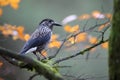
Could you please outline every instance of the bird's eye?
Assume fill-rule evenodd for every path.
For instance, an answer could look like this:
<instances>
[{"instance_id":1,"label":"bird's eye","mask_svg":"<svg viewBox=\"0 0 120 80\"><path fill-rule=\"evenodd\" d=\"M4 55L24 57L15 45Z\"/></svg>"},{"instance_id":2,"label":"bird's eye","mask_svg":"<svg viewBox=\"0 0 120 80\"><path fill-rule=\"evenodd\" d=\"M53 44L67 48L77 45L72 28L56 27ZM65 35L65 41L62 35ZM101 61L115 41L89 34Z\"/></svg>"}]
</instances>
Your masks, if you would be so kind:
<instances>
[{"instance_id":1,"label":"bird's eye","mask_svg":"<svg viewBox=\"0 0 120 80\"><path fill-rule=\"evenodd\" d=\"M54 21L50 20L49 23L50 21L50 23Z\"/></svg>"}]
</instances>

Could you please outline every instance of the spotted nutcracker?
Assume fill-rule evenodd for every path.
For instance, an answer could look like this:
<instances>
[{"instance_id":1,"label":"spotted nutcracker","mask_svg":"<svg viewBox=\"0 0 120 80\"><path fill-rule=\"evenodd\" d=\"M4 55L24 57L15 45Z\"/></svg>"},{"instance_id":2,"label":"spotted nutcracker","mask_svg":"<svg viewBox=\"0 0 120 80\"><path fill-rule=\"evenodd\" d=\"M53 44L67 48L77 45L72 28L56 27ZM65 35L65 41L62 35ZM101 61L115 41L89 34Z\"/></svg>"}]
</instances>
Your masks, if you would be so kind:
<instances>
[{"instance_id":1,"label":"spotted nutcracker","mask_svg":"<svg viewBox=\"0 0 120 80\"><path fill-rule=\"evenodd\" d=\"M30 38L24 45L20 52L20 54L24 54L31 53L31 52L35 54L37 56L38 60L39 58L36 54L38 51L41 55L41 52L44 48L45 50L45 48L48 44L50 41L52 33L53 27L54 26L62 26L62 25L55 22L54 20L50 19L45 19L43 20L39 23L39 24L38 28L33 32Z\"/></svg>"}]
</instances>

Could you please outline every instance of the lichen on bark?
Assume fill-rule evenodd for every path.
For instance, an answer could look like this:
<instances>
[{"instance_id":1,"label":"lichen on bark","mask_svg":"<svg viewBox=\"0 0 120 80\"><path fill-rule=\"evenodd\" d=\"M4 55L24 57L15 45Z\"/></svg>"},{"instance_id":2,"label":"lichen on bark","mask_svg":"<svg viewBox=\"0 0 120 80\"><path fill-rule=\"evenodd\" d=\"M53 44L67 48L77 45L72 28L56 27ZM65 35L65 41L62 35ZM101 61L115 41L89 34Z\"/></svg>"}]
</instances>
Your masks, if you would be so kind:
<instances>
[{"instance_id":1,"label":"lichen on bark","mask_svg":"<svg viewBox=\"0 0 120 80\"><path fill-rule=\"evenodd\" d=\"M114 9L113 7L114 10L112 24L111 32L110 36L109 47L109 80L120 80L120 41L119 43L120 39L120 0L114 0Z\"/></svg>"}]
</instances>

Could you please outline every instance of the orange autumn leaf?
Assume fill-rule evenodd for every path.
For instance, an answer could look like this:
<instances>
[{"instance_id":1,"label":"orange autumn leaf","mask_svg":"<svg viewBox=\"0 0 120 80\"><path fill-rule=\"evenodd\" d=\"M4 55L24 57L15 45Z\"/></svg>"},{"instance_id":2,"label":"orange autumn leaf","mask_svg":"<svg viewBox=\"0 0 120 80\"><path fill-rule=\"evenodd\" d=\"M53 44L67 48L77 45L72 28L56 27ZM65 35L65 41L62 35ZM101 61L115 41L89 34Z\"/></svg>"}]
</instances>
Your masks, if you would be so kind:
<instances>
[{"instance_id":1,"label":"orange autumn leaf","mask_svg":"<svg viewBox=\"0 0 120 80\"><path fill-rule=\"evenodd\" d=\"M18 4L14 3L12 3L10 4L13 9L18 9L19 5L18 7Z\"/></svg>"},{"instance_id":2,"label":"orange autumn leaf","mask_svg":"<svg viewBox=\"0 0 120 80\"><path fill-rule=\"evenodd\" d=\"M18 9L19 5L17 4L21 1L19 0L10 0L10 6L14 9Z\"/></svg>"},{"instance_id":3,"label":"orange autumn leaf","mask_svg":"<svg viewBox=\"0 0 120 80\"><path fill-rule=\"evenodd\" d=\"M47 57L47 53L44 49L41 53L42 56Z\"/></svg>"},{"instance_id":4,"label":"orange autumn leaf","mask_svg":"<svg viewBox=\"0 0 120 80\"><path fill-rule=\"evenodd\" d=\"M30 35L29 34L25 34L24 36L24 40L27 41L30 39Z\"/></svg>"},{"instance_id":5,"label":"orange autumn leaf","mask_svg":"<svg viewBox=\"0 0 120 80\"><path fill-rule=\"evenodd\" d=\"M0 11L0 17L3 13L3 12L2 8L9 5L14 9L18 9L20 0L0 0L0 8L1 6Z\"/></svg>"},{"instance_id":6,"label":"orange autumn leaf","mask_svg":"<svg viewBox=\"0 0 120 80\"><path fill-rule=\"evenodd\" d=\"M0 6L5 6L10 5L13 9L17 9L19 5L18 5L20 1L21 0L0 0Z\"/></svg>"},{"instance_id":7,"label":"orange autumn leaf","mask_svg":"<svg viewBox=\"0 0 120 80\"><path fill-rule=\"evenodd\" d=\"M71 28L71 32L75 32L79 30L79 25L76 25Z\"/></svg>"},{"instance_id":8,"label":"orange autumn leaf","mask_svg":"<svg viewBox=\"0 0 120 80\"><path fill-rule=\"evenodd\" d=\"M89 41L91 44L96 44L97 42L98 41L96 37L91 37L90 36Z\"/></svg>"},{"instance_id":9,"label":"orange autumn leaf","mask_svg":"<svg viewBox=\"0 0 120 80\"><path fill-rule=\"evenodd\" d=\"M96 18L101 19L105 17L106 16L100 13L102 12L98 11L93 11L92 14L93 18Z\"/></svg>"},{"instance_id":10,"label":"orange autumn leaf","mask_svg":"<svg viewBox=\"0 0 120 80\"><path fill-rule=\"evenodd\" d=\"M56 40L51 42L50 42L48 46L50 48L59 48L61 46L61 42Z\"/></svg>"},{"instance_id":11,"label":"orange autumn leaf","mask_svg":"<svg viewBox=\"0 0 120 80\"><path fill-rule=\"evenodd\" d=\"M107 26L111 23L109 22L104 25Z\"/></svg>"},{"instance_id":12,"label":"orange autumn leaf","mask_svg":"<svg viewBox=\"0 0 120 80\"><path fill-rule=\"evenodd\" d=\"M86 40L86 37L87 33L82 33L78 34L76 37L72 37L67 40L72 44L76 43L77 42L81 42Z\"/></svg>"},{"instance_id":13,"label":"orange autumn leaf","mask_svg":"<svg viewBox=\"0 0 120 80\"><path fill-rule=\"evenodd\" d=\"M23 34L24 30L24 27L22 26L18 26L17 29L19 36L21 39L24 39L24 32Z\"/></svg>"},{"instance_id":14,"label":"orange autumn leaf","mask_svg":"<svg viewBox=\"0 0 120 80\"><path fill-rule=\"evenodd\" d=\"M57 39L58 37L58 35L56 34L52 34L51 39L51 41L53 41Z\"/></svg>"},{"instance_id":15,"label":"orange autumn leaf","mask_svg":"<svg viewBox=\"0 0 120 80\"><path fill-rule=\"evenodd\" d=\"M28 34L24 34L24 28L25 27L21 26L16 27L18 26L13 26L9 24L4 24L6 25L0 26L0 32L5 36L12 36L13 40L17 40L18 39L26 41L30 38L30 35Z\"/></svg>"},{"instance_id":16,"label":"orange autumn leaf","mask_svg":"<svg viewBox=\"0 0 120 80\"><path fill-rule=\"evenodd\" d=\"M100 45L102 46L102 47L106 49L108 48L108 44L110 43L106 42Z\"/></svg>"},{"instance_id":17,"label":"orange autumn leaf","mask_svg":"<svg viewBox=\"0 0 120 80\"><path fill-rule=\"evenodd\" d=\"M11 29L14 30L16 29L16 26L11 26Z\"/></svg>"},{"instance_id":18,"label":"orange autumn leaf","mask_svg":"<svg viewBox=\"0 0 120 80\"><path fill-rule=\"evenodd\" d=\"M101 25L98 29L98 31L101 31L105 26L106 25Z\"/></svg>"},{"instance_id":19,"label":"orange autumn leaf","mask_svg":"<svg viewBox=\"0 0 120 80\"><path fill-rule=\"evenodd\" d=\"M11 35L12 34L12 30L10 28L9 30L8 28L7 33Z\"/></svg>"},{"instance_id":20,"label":"orange autumn leaf","mask_svg":"<svg viewBox=\"0 0 120 80\"><path fill-rule=\"evenodd\" d=\"M101 12L96 10L92 12L92 16L93 15L101 14Z\"/></svg>"},{"instance_id":21,"label":"orange autumn leaf","mask_svg":"<svg viewBox=\"0 0 120 80\"><path fill-rule=\"evenodd\" d=\"M8 30L3 30L2 33L4 36L8 36L9 35L7 31Z\"/></svg>"},{"instance_id":22,"label":"orange autumn leaf","mask_svg":"<svg viewBox=\"0 0 120 80\"><path fill-rule=\"evenodd\" d=\"M2 8L0 8L0 16L2 16L3 12Z\"/></svg>"},{"instance_id":23,"label":"orange autumn leaf","mask_svg":"<svg viewBox=\"0 0 120 80\"><path fill-rule=\"evenodd\" d=\"M96 16L97 15L102 14L100 13L102 12L95 10L97 11L93 11L92 14L95 18Z\"/></svg>"},{"instance_id":24,"label":"orange autumn leaf","mask_svg":"<svg viewBox=\"0 0 120 80\"><path fill-rule=\"evenodd\" d=\"M86 40L87 33L81 33L77 35L76 38L76 42L81 42Z\"/></svg>"},{"instance_id":25,"label":"orange autumn leaf","mask_svg":"<svg viewBox=\"0 0 120 80\"><path fill-rule=\"evenodd\" d=\"M76 43L75 42L75 37L72 37L67 40L72 44Z\"/></svg>"},{"instance_id":26,"label":"orange autumn leaf","mask_svg":"<svg viewBox=\"0 0 120 80\"><path fill-rule=\"evenodd\" d=\"M0 0L0 6L7 6L9 4L9 0Z\"/></svg>"},{"instance_id":27,"label":"orange autumn leaf","mask_svg":"<svg viewBox=\"0 0 120 80\"><path fill-rule=\"evenodd\" d=\"M2 34L6 36L11 35L12 35L12 29L10 27L12 26L8 25L3 25L5 26L0 26L0 30Z\"/></svg>"},{"instance_id":28,"label":"orange autumn leaf","mask_svg":"<svg viewBox=\"0 0 120 80\"><path fill-rule=\"evenodd\" d=\"M110 19L112 18L112 14L110 13L108 13L104 15L106 16L106 17Z\"/></svg>"},{"instance_id":29,"label":"orange autumn leaf","mask_svg":"<svg viewBox=\"0 0 120 80\"><path fill-rule=\"evenodd\" d=\"M20 39L18 38L20 37L16 36L11 37L14 39L12 40L15 40Z\"/></svg>"},{"instance_id":30,"label":"orange autumn leaf","mask_svg":"<svg viewBox=\"0 0 120 80\"><path fill-rule=\"evenodd\" d=\"M79 25L76 25L72 27L70 25L66 25L64 28L65 31L71 33L75 32L79 30Z\"/></svg>"},{"instance_id":31,"label":"orange autumn leaf","mask_svg":"<svg viewBox=\"0 0 120 80\"><path fill-rule=\"evenodd\" d=\"M12 3L19 3L21 1L19 0L9 0L11 4Z\"/></svg>"},{"instance_id":32,"label":"orange autumn leaf","mask_svg":"<svg viewBox=\"0 0 120 80\"><path fill-rule=\"evenodd\" d=\"M4 29L4 27L2 26L0 26L0 31L3 31Z\"/></svg>"},{"instance_id":33,"label":"orange autumn leaf","mask_svg":"<svg viewBox=\"0 0 120 80\"><path fill-rule=\"evenodd\" d=\"M17 29L19 33L23 33L24 29L24 27L22 26L18 26Z\"/></svg>"},{"instance_id":34,"label":"orange autumn leaf","mask_svg":"<svg viewBox=\"0 0 120 80\"><path fill-rule=\"evenodd\" d=\"M64 29L66 32L70 32L71 28L71 26L70 25L66 25L65 27L64 25Z\"/></svg>"},{"instance_id":35,"label":"orange autumn leaf","mask_svg":"<svg viewBox=\"0 0 120 80\"><path fill-rule=\"evenodd\" d=\"M78 17L80 18L78 19L83 20L91 18L90 17L90 15L88 14L84 14Z\"/></svg>"},{"instance_id":36,"label":"orange autumn leaf","mask_svg":"<svg viewBox=\"0 0 120 80\"><path fill-rule=\"evenodd\" d=\"M110 23L109 21L108 23L101 25L98 29L98 31L100 31L104 28L108 26Z\"/></svg>"}]
</instances>

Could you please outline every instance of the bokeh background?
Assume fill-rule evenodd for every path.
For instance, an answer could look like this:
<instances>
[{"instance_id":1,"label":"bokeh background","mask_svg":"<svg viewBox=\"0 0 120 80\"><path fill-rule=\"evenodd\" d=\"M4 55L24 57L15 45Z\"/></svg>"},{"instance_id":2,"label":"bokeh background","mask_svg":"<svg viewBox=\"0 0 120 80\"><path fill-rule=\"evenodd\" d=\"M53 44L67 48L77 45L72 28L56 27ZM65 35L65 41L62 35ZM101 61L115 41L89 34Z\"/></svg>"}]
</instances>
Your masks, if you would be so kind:
<instances>
[{"instance_id":1,"label":"bokeh background","mask_svg":"<svg viewBox=\"0 0 120 80\"><path fill-rule=\"evenodd\" d=\"M2 7L3 11L2 17L1 15L0 18L0 25L9 24L19 26L19 25L24 26L25 30L25 33L31 34L37 27L39 23L42 19L49 18L53 19L58 22L61 23L64 18L70 15L76 14L75 15L91 14L91 13L96 10L105 13L112 13L112 10L113 4L112 0L21 0L19 4L19 8L16 10L12 9L10 6ZM108 80L108 58L107 49L103 49L100 47L98 47L98 49L90 54L88 60L86 60L86 54L64 62L60 64L63 65L73 66L69 68L61 68L60 71L63 74L68 74L76 76L78 76L82 75L82 78L89 78L89 80ZM0 70L0 77L4 79L2 80L26 80L35 72L32 72L12 66L11 64L7 63L4 59L0 58L4 63L4 64ZM6 37L2 35L0 35L0 46L12 50L16 52L19 52L25 42L26 41L18 40L14 40L10 37ZM59 34L59 40L63 40L66 34L66 33L63 28L57 27L55 27L53 33L55 33ZM60 51L61 54L57 58L62 57L66 55L68 55L72 53L76 53L73 51L70 51L70 49L67 49L67 51L63 50ZM73 25L79 24L78 25L84 26L85 21L75 21L67 24L74 26ZM93 25L95 24L95 20L90 19L89 25ZM34 79L35 80L45 80L43 77L39 76ZM81 50L82 46L82 45L86 45L84 44L79 45L80 49L76 51L76 52ZM51 53L57 50L52 50ZM91 33L91 34L95 35L97 34ZM109 34L105 35L108 36L109 36ZM30 57L34 57L32 56L30 55Z\"/></svg>"}]
</instances>

